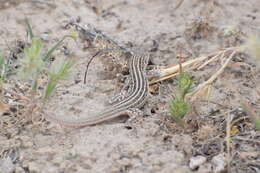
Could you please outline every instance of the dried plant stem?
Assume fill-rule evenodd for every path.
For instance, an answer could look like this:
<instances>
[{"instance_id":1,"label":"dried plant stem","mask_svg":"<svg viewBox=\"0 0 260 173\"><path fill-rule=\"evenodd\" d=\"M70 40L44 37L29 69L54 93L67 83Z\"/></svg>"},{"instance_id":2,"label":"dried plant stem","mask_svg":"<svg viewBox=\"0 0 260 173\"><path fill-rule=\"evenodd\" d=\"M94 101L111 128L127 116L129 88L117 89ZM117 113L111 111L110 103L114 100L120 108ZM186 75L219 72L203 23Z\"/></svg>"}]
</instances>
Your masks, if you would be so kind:
<instances>
[{"instance_id":1,"label":"dried plant stem","mask_svg":"<svg viewBox=\"0 0 260 173\"><path fill-rule=\"evenodd\" d=\"M182 67L185 71L189 70L198 69L198 70L215 61L219 59L224 59L225 56L227 52L232 51L234 51L233 52L237 50L237 47L231 47L220 51L212 53L206 56L202 56L195 59L190 60L183 63L182 62ZM175 65L173 65L167 68L161 69L159 71L159 76L154 77L150 80L150 84L153 84L173 77L179 74L179 64ZM210 59L202 64L201 64L205 59Z\"/></svg>"},{"instance_id":2,"label":"dried plant stem","mask_svg":"<svg viewBox=\"0 0 260 173\"><path fill-rule=\"evenodd\" d=\"M212 57L212 58L205 62L196 69L200 70L201 69L210 63L213 62L218 59L220 54L221 54L220 60L221 59L224 57L226 51L222 51L224 52L221 52L218 54Z\"/></svg>"},{"instance_id":3,"label":"dried plant stem","mask_svg":"<svg viewBox=\"0 0 260 173\"><path fill-rule=\"evenodd\" d=\"M174 9L176 10L181 6L184 1L185 0L179 0L179 2L177 2L177 4Z\"/></svg>"},{"instance_id":4,"label":"dried plant stem","mask_svg":"<svg viewBox=\"0 0 260 173\"><path fill-rule=\"evenodd\" d=\"M160 76L158 77L153 78L149 83L152 84L157 83L157 82L165 80L175 76L179 74L179 72L178 74L180 68L179 64L177 64L165 69L161 69L160 72ZM186 68L195 64L196 63L200 62L208 58L210 56L203 56L201 57L187 61L183 63L182 64L182 68Z\"/></svg>"},{"instance_id":5,"label":"dried plant stem","mask_svg":"<svg viewBox=\"0 0 260 173\"><path fill-rule=\"evenodd\" d=\"M227 172L230 173L231 171L230 167L231 159L231 116L229 113L228 116L226 118L226 139L227 153L226 157L227 163Z\"/></svg>"},{"instance_id":6,"label":"dried plant stem","mask_svg":"<svg viewBox=\"0 0 260 173\"><path fill-rule=\"evenodd\" d=\"M191 97L191 101L195 100L200 93L200 92L204 90L204 88L211 84L224 70L228 64L232 59L233 57L237 52L234 50L229 56L220 69L206 81L198 86L189 96Z\"/></svg>"}]
</instances>

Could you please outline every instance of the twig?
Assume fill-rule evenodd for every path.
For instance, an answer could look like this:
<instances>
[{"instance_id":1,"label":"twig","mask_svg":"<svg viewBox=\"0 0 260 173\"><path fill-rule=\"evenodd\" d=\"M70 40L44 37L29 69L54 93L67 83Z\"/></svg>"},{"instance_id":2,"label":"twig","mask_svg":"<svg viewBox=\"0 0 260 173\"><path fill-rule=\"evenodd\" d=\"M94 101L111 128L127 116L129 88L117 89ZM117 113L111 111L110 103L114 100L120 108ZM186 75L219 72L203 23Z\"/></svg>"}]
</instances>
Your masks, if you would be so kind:
<instances>
[{"instance_id":1,"label":"twig","mask_svg":"<svg viewBox=\"0 0 260 173\"><path fill-rule=\"evenodd\" d=\"M162 69L161 68L160 73L159 77L156 77L152 78L150 82L148 83L152 84L156 83L160 81L168 79L174 76L178 75L179 69L179 64L177 64L165 69ZM210 56L203 56L201 57L187 61L183 63L182 64L182 68L184 68L192 65L198 62L200 62L208 58Z\"/></svg>"},{"instance_id":2,"label":"twig","mask_svg":"<svg viewBox=\"0 0 260 173\"><path fill-rule=\"evenodd\" d=\"M221 55L220 59L222 59L224 57L225 53L227 50L226 50L224 51L223 51L218 54L214 56L210 59L197 68L199 70L208 64L212 62L218 58L221 53Z\"/></svg>"},{"instance_id":3,"label":"twig","mask_svg":"<svg viewBox=\"0 0 260 173\"><path fill-rule=\"evenodd\" d=\"M191 97L191 101L193 101L205 87L213 82L224 70L233 57L236 53L235 49L229 56L228 58L219 70L213 75L205 82L201 84L191 93L188 95Z\"/></svg>"},{"instance_id":4,"label":"twig","mask_svg":"<svg viewBox=\"0 0 260 173\"><path fill-rule=\"evenodd\" d=\"M212 62L218 58L221 59L223 59L224 55L229 51L233 51L233 52L238 48L236 47L231 47L220 51L212 53L208 55L199 57L195 59L190 60L183 63L182 64L182 68L184 69L188 67L190 67L190 70L196 69L200 69L204 67L206 65ZM159 71L159 75L155 77L152 78L149 83L152 84L171 78L179 74L179 65L177 64L178 65L173 65L170 67L164 69L160 69ZM209 60L205 62L201 65L202 62L207 59L209 59ZM187 69L186 70L187 72Z\"/></svg>"},{"instance_id":5,"label":"twig","mask_svg":"<svg viewBox=\"0 0 260 173\"><path fill-rule=\"evenodd\" d=\"M184 1L185 0L179 0L179 2L177 2L177 4L174 9L175 10L176 10L181 6Z\"/></svg>"},{"instance_id":6,"label":"twig","mask_svg":"<svg viewBox=\"0 0 260 173\"><path fill-rule=\"evenodd\" d=\"M230 114L228 114L226 120L226 137L227 153L226 157L227 163L227 172L230 173L231 171L230 167L231 159L231 120L232 122Z\"/></svg>"}]
</instances>

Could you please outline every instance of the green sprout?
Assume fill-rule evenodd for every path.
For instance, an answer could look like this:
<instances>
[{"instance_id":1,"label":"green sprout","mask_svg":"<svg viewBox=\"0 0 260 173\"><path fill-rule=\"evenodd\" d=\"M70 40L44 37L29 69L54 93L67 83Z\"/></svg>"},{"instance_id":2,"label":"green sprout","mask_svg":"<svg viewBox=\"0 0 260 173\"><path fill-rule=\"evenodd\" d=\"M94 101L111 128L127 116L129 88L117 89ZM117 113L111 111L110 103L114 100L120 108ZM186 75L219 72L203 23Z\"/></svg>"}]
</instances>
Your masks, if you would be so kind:
<instances>
[{"instance_id":1,"label":"green sprout","mask_svg":"<svg viewBox=\"0 0 260 173\"><path fill-rule=\"evenodd\" d=\"M40 39L34 37L32 40L31 46L29 47L24 48L24 57L20 59L18 60L20 60L19 65L20 63L21 67L19 70L18 75L23 79L28 80L32 80L36 78L34 77L39 75L37 74L42 70L43 66L43 62L41 57L41 53L43 46L43 45Z\"/></svg>"},{"instance_id":2,"label":"green sprout","mask_svg":"<svg viewBox=\"0 0 260 173\"><path fill-rule=\"evenodd\" d=\"M75 62L74 59L57 58L52 64L48 75L48 82L46 87L44 96L44 100L48 99L53 91L56 87L59 81L66 78L69 75L71 67L73 66Z\"/></svg>"},{"instance_id":3,"label":"green sprout","mask_svg":"<svg viewBox=\"0 0 260 173\"><path fill-rule=\"evenodd\" d=\"M191 87L192 83L191 77L190 74L186 73L181 73L178 77L178 85L177 89L180 94L180 97L184 99L186 94L189 92L190 92Z\"/></svg>"},{"instance_id":4,"label":"green sprout","mask_svg":"<svg viewBox=\"0 0 260 173\"><path fill-rule=\"evenodd\" d=\"M18 75L19 75L21 79L27 80L31 80L33 83L32 87L32 91L35 95L38 85L38 80L39 76L43 69L44 65L41 55L43 45L40 39L33 37L32 40L31 46L29 47L24 48L24 57L19 59L19 63L21 66L18 70Z\"/></svg>"},{"instance_id":5,"label":"green sprout","mask_svg":"<svg viewBox=\"0 0 260 173\"><path fill-rule=\"evenodd\" d=\"M5 78L5 70L6 72L5 66L5 62L4 58L2 54L0 54L0 84L2 87L2 83Z\"/></svg>"},{"instance_id":6,"label":"green sprout","mask_svg":"<svg viewBox=\"0 0 260 173\"><path fill-rule=\"evenodd\" d=\"M184 124L182 120L184 116L188 113L189 109L189 104L185 101L185 97L188 92L190 92L190 91L192 84L191 76L187 73L181 73L178 77L178 82L177 91L178 95L172 97L168 103L169 111L171 116L177 124L182 125L180 126L184 127Z\"/></svg>"},{"instance_id":7,"label":"green sprout","mask_svg":"<svg viewBox=\"0 0 260 173\"><path fill-rule=\"evenodd\" d=\"M27 26L27 32L26 30L27 34L27 35L30 39L31 40L32 40L34 36L31 25L30 24L27 18L25 21L25 22Z\"/></svg>"},{"instance_id":8,"label":"green sprout","mask_svg":"<svg viewBox=\"0 0 260 173\"><path fill-rule=\"evenodd\" d=\"M189 108L189 104L187 103L182 99L178 98L172 98L170 102L167 104L169 104L169 108L171 116L174 120L177 123L182 126L183 126L183 122L182 119L188 112Z\"/></svg>"},{"instance_id":9,"label":"green sprout","mask_svg":"<svg viewBox=\"0 0 260 173\"><path fill-rule=\"evenodd\" d=\"M4 67L5 62L4 58L2 54L0 54L0 77L3 78L3 74L5 70Z\"/></svg>"}]
</instances>

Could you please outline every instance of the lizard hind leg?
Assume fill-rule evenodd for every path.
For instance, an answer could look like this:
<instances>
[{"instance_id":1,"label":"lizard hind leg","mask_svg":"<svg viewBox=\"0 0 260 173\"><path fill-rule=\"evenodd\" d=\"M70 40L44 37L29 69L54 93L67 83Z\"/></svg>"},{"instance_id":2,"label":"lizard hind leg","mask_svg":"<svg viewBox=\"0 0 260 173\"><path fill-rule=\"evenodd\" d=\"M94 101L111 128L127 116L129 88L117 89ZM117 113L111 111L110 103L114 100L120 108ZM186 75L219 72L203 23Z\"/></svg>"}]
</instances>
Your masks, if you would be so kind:
<instances>
[{"instance_id":1,"label":"lizard hind leg","mask_svg":"<svg viewBox=\"0 0 260 173\"><path fill-rule=\"evenodd\" d=\"M144 112L141 110L137 108L131 108L127 110L127 115L129 116L129 120L128 118L127 123L130 123L137 119L137 117L140 117L144 115Z\"/></svg>"}]
</instances>

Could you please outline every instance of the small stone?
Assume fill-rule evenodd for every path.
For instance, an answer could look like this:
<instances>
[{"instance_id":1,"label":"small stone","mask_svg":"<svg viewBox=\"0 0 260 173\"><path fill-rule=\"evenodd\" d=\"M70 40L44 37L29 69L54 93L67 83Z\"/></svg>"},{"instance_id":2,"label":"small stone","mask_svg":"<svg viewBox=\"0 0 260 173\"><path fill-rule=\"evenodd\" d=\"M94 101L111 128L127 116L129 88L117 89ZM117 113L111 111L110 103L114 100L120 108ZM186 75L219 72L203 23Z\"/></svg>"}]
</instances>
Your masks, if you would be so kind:
<instances>
[{"instance_id":1,"label":"small stone","mask_svg":"<svg viewBox=\"0 0 260 173\"><path fill-rule=\"evenodd\" d=\"M110 156L113 160L117 160L120 159L120 154L115 152L110 155Z\"/></svg>"},{"instance_id":2,"label":"small stone","mask_svg":"<svg viewBox=\"0 0 260 173\"><path fill-rule=\"evenodd\" d=\"M70 50L66 48L64 50L64 54L66 55L70 55L72 53L71 50Z\"/></svg>"},{"instance_id":3,"label":"small stone","mask_svg":"<svg viewBox=\"0 0 260 173\"><path fill-rule=\"evenodd\" d=\"M4 171L4 173L10 173L14 172L15 168L15 166L12 161L10 157L6 157L8 158L4 158L0 160L0 172Z\"/></svg>"},{"instance_id":4,"label":"small stone","mask_svg":"<svg viewBox=\"0 0 260 173\"><path fill-rule=\"evenodd\" d=\"M50 34L44 33L40 35L41 39L45 41L50 41L51 39L49 35Z\"/></svg>"},{"instance_id":5,"label":"small stone","mask_svg":"<svg viewBox=\"0 0 260 173\"><path fill-rule=\"evenodd\" d=\"M224 172L225 168L227 164L225 157L225 154L223 153L218 155L213 157L211 163L212 161L213 167L213 172L215 173L219 173Z\"/></svg>"},{"instance_id":6,"label":"small stone","mask_svg":"<svg viewBox=\"0 0 260 173\"><path fill-rule=\"evenodd\" d=\"M206 157L202 156L194 156L196 157L192 157L191 156L189 165L190 169L192 169L193 170L197 168L201 165L206 162L207 158L206 160Z\"/></svg>"}]
</instances>

